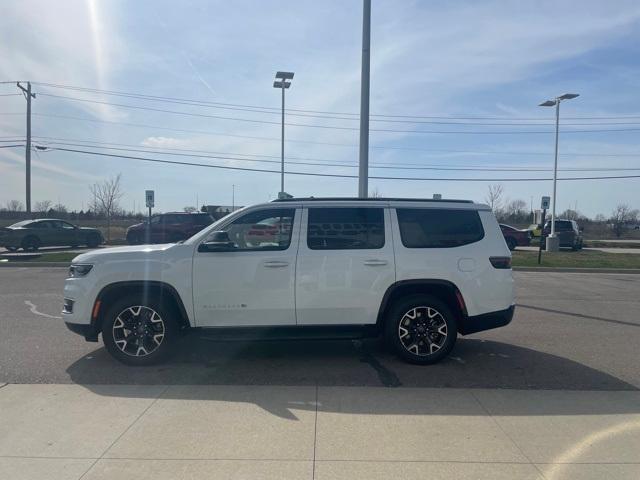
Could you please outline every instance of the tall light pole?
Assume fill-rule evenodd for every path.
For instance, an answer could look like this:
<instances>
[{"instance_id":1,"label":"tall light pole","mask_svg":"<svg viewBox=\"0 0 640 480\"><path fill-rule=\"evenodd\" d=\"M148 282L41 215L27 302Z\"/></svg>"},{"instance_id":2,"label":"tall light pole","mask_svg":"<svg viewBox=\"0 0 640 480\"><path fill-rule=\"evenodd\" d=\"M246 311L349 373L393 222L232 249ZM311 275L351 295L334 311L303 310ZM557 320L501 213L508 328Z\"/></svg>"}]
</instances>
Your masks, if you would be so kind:
<instances>
[{"instance_id":1,"label":"tall light pole","mask_svg":"<svg viewBox=\"0 0 640 480\"><path fill-rule=\"evenodd\" d=\"M362 42L361 88L360 125L359 160L359 174L358 197L363 198L368 197L368 163L369 141L369 107L370 85L370 39L371 17L371 0L363 0L363 17Z\"/></svg>"},{"instance_id":2,"label":"tall light pole","mask_svg":"<svg viewBox=\"0 0 640 480\"><path fill-rule=\"evenodd\" d=\"M553 178L552 212L550 237L547 237L546 246L547 251L559 251L559 240L555 233L555 219L557 200L556 196L558 152L559 126L559 114L561 101L573 99L579 96L579 94L571 93L566 93L566 94L559 96L552 100L548 100L538 105L540 106L549 107L556 106L556 116L555 143L554 171Z\"/></svg>"},{"instance_id":3,"label":"tall light pole","mask_svg":"<svg viewBox=\"0 0 640 480\"><path fill-rule=\"evenodd\" d=\"M232 212L236 211L235 210L235 184L232 184Z\"/></svg>"},{"instance_id":4,"label":"tall light pole","mask_svg":"<svg viewBox=\"0 0 640 480\"><path fill-rule=\"evenodd\" d=\"M281 185L278 197L282 198L287 196L284 189L284 144L285 122L285 89L290 88L291 84L290 80L294 77L294 72L289 72L277 71L275 77L276 79L273 84L273 87L281 89L282 93L282 105L281 138Z\"/></svg>"}]
</instances>

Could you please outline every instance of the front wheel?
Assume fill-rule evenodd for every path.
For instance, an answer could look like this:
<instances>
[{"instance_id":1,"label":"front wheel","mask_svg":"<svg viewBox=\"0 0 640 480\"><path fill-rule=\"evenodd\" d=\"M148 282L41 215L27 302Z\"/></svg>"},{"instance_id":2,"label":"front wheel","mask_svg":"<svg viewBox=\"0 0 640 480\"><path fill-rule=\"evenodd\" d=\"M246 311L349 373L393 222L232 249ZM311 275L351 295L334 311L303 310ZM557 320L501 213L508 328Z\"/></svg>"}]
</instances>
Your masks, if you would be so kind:
<instances>
[{"instance_id":1,"label":"front wheel","mask_svg":"<svg viewBox=\"0 0 640 480\"><path fill-rule=\"evenodd\" d=\"M100 236L96 234L91 234L87 239L86 243L89 248L95 248L99 246L101 242L101 240Z\"/></svg>"},{"instance_id":2,"label":"front wheel","mask_svg":"<svg viewBox=\"0 0 640 480\"><path fill-rule=\"evenodd\" d=\"M408 362L423 365L437 363L449 354L455 344L457 337L457 325L455 317L447 305L437 298L430 295L416 294L400 300L393 306L385 324L385 336L388 343L398 356Z\"/></svg>"},{"instance_id":3,"label":"front wheel","mask_svg":"<svg viewBox=\"0 0 640 480\"><path fill-rule=\"evenodd\" d=\"M34 251L38 250L41 244L41 243L38 237L32 236L28 236L23 240L21 245L24 251Z\"/></svg>"},{"instance_id":4,"label":"front wheel","mask_svg":"<svg viewBox=\"0 0 640 480\"><path fill-rule=\"evenodd\" d=\"M139 296L130 296L115 302L107 311L102 326L102 333L105 346L109 353L122 363L133 366L145 366L159 363L167 359L172 352L178 336L178 326L177 316L173 309L164 303L151 298L143 298Z\"/></svg>"}]
</instances>

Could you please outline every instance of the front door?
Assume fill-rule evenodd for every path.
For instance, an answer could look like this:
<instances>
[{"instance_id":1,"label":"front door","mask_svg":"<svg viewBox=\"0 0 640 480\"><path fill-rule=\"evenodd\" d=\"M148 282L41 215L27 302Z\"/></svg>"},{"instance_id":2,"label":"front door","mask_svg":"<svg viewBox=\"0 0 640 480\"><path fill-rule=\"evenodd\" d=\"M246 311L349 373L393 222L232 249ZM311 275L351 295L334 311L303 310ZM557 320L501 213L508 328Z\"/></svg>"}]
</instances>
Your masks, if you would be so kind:
<instances>
[{"instance_id":1,"label":"front door","mask_svg":"<svg viewBox=\"0 0 640 480\"><path fill-rule=\"evenodd\" d=\"M231 245L218 251L205 251L202 247L195 253L193 263L193 295L197 326L217 327L284 325L296 324L294 293L295 271L300 225L300 211L293 208L275 208L269 207L250 211L226 224L222 224L219 229L228 233Z\"/></svg>"},{"instance_id":2,"label":"front door","mask_svg":"<svg viewBox=\"0 0 640 480\"><path fill-rule=\"evenodd\" d=\"M297 266L296 291L296 303L297 321L298 325L359 325L375 323L384 293L395 280L395 268L389 211L382 206L369 206L363 207L310 207L304 211L302 229L303 234L300 244Z\"/></svg>"}]
</instances>

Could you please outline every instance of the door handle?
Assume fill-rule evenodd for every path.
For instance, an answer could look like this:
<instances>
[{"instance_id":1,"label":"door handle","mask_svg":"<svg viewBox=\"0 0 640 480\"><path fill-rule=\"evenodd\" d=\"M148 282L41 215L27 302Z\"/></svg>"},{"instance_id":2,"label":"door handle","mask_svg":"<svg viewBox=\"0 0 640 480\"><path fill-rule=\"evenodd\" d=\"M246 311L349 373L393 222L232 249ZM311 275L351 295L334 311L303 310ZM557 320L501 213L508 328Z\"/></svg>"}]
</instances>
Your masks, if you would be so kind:
<instances>
[{"instance_id":1,"label":"door handle","mask_svg":"<svg viewBox=\"0 0 640 480\"><path fill-rule=\"evenodd\" d=\"M268 268L276 268L287 267L289 264L289 262L283 261L264 261L263 265Z\"/></svg>"},{"instance_id":2,"label":"door handle","mask_svg":"<svg viewBox=\"0 0 640 480\"><path fill-rule=\"evenodd\" d=\"M382 266L387 265L388 262L386 260L376 259L370 259L364 261L364 265L371 266Z\"/></svg>"}]
</instances>

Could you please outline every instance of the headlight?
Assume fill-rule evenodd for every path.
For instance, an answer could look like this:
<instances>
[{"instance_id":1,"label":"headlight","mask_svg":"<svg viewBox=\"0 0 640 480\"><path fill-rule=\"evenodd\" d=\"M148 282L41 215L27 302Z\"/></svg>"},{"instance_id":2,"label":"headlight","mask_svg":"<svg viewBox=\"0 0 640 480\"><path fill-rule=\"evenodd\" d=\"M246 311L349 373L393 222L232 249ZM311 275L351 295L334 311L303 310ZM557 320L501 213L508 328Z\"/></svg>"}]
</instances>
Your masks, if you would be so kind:
<instances>
[{"instance_id":1,"label":"headlight","mask_svg":"<svg viewBox=\"0 0 640 480\"><path fill-rule=\"evenodd\" d=\"M72 264L69 269L69 277L76 278L85 276L90 272L93 267L93 264Z\"/></svg>"}]
</instances>

